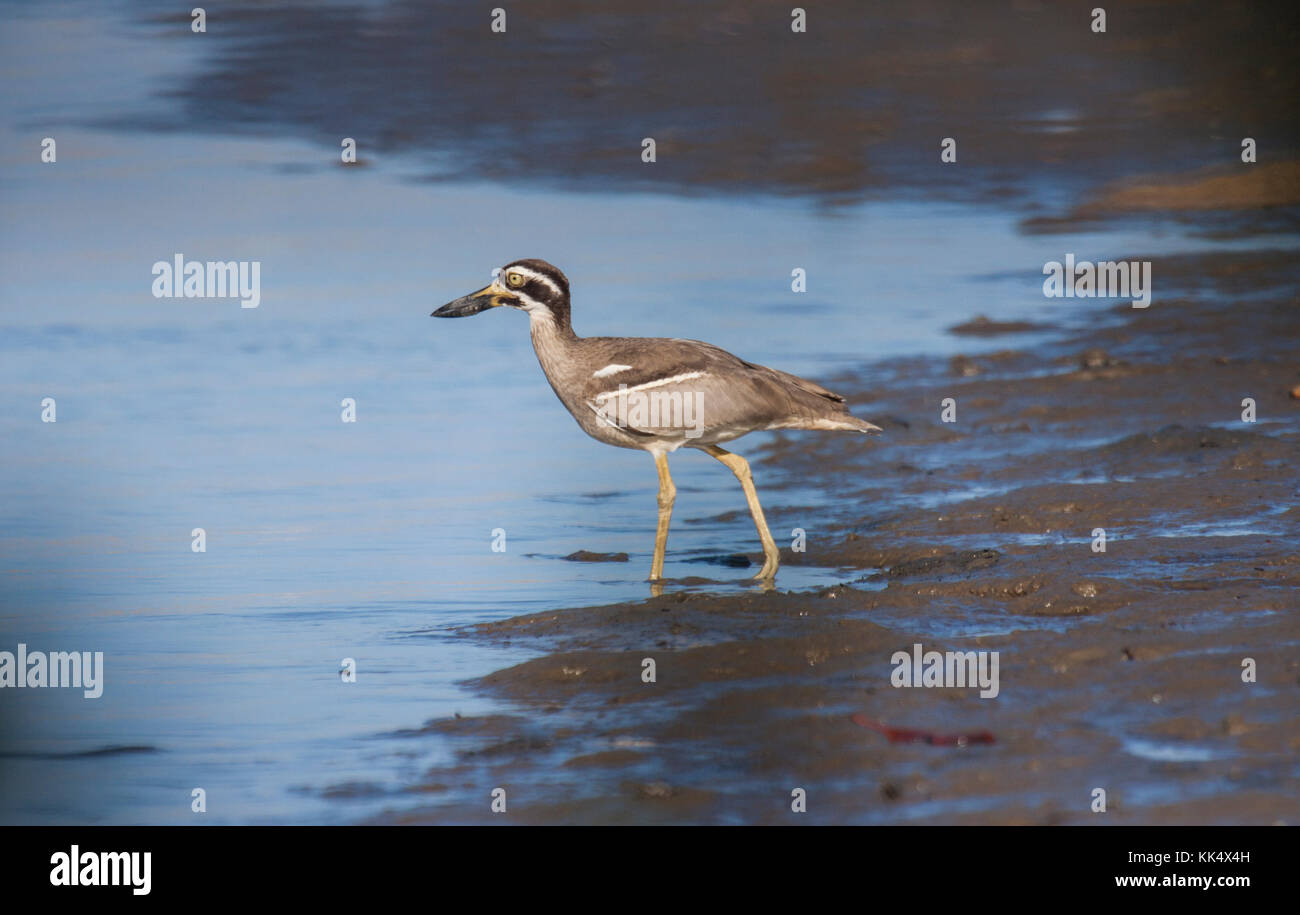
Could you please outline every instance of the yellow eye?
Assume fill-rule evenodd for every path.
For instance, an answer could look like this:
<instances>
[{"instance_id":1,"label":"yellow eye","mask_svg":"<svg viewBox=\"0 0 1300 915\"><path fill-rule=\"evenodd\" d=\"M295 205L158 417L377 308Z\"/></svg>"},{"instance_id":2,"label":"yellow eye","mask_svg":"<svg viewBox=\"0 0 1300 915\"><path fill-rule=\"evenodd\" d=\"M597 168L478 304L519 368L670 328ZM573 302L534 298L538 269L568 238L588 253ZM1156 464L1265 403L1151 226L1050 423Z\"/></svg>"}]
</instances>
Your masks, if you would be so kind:
<instances>
[{"instance_id":1,"label":"yellow eye","mask_svg":"<svg viewBox=\"0 0 1300 915\"><path fill-rule=\"evenodd\" d=\"M506 278L509 286L517 288L524 285L524 277L519 273L512 272L508 274Z\"/></svg>"}]
</instances>

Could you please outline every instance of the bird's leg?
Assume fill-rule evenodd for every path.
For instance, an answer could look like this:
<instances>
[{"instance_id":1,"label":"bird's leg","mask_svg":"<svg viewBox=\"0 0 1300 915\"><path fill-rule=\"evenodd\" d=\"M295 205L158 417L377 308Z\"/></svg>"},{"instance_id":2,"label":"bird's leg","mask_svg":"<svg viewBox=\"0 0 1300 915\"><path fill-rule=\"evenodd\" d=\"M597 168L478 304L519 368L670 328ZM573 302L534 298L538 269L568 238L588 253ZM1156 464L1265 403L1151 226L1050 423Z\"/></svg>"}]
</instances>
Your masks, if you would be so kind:
<instances>
[{"instance_id":1,"label":"bird's leg","mask_svg":"<svg viewBox=\"0 0 1300 915\"><path fill-rule=\"evenodd\" d=\"M765 562L755 579L770 579L774 577L779 565L779 552L771 535L753 484L751 471L747 462L743 457L716 446L706 446L703 450L730 468L741 484L763 547Z\"/></svg>"},{"instance_id":2,"label":"bird's leg","mask_svg":"<svg viewBox=\"0 0 1300 915\"><path fill-rule=\"evenodd\" d=\"M658 507L658 524L650 577L650 582L662 579L667 537L676 490L670 475L666 453L659 452L654 455L659 478Z\"/></svg>"}]
</instances>

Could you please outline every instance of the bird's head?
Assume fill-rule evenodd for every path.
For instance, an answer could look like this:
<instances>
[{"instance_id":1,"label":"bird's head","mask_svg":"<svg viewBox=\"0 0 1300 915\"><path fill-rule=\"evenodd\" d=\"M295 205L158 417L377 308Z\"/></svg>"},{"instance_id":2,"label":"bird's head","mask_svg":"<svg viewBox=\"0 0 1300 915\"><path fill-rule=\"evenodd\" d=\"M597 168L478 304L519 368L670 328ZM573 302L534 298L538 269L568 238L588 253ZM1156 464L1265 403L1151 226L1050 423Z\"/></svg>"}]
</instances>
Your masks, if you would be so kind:
<instances>
[{"instance_id":1,"label":"bird's head","mask_svg":"<svg viewBox=\"0 0 1300 915\"><path fill-rule=\"evenodd\" d=\"M544 261L536 259L524 259L512 262L498 271L492 283L480 290L450 302L433 312L431 316L448 318L469 316L494 307L511 307L528 312L532 319L552 319L566 328L569 324L569 286L567 278L559 269Z\"/></svg>"}]
</instances>

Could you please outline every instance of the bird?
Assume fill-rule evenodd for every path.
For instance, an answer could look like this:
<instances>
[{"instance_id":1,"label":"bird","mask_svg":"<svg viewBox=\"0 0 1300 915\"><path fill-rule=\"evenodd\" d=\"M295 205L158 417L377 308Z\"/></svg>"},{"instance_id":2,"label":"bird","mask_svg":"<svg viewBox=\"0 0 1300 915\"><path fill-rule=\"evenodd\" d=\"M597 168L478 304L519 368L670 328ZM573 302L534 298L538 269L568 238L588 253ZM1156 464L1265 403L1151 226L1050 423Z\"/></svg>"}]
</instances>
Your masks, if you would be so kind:
<instances>
[{"instance_id":1,"label":"bird","mask_svg":"<svg viewBox=\"0 0 1300 915\"><path fill-rule=\"evenodd\" d=\"M560 401L589 436L608 445L645 451L653 455L658 475L658 521L649 581L662 582L668 530L677 492L669 472L667 456L683 447L699 449L728 467L740 483L762 545L765 561L755 578L771 583L779 567L780 557L755 490L747 460L718 446L753 431L787 429L880 432L880 427L850 414L843 397L801 377L743 360L721 348L702 341L675 338L579 337L571 326L570 284L564 273L544 260L530 258L513 261L496 271L490 285L440 306L430 317L459 318L505 306L528 314L531 340L542 371Z\"/></svg>"}]
</instances>

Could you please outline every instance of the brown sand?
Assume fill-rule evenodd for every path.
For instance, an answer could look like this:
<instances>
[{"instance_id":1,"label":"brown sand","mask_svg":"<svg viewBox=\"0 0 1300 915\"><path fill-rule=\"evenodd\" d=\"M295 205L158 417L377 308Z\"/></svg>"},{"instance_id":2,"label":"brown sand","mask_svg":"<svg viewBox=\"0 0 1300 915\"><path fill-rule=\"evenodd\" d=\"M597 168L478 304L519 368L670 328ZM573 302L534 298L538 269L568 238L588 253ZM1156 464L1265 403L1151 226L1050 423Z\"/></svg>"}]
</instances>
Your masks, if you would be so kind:
<instances>
[{"instance_id":1,"label":"brown sand","mask_svg":"<svg viewBox=\"0 0 1300 915\"><path fill-rule=\"evenodd\" d=\"M1146 175L1109 183L1085 194L1083 201L1062 216L1036 216L1023 221L1024 229L1036 232L1075 231L1081 224L1102 222L1133 214L1147 214L1195 225L1202 234L1225 238L1296 231L1300 224L1295 207L1300 206L1300 161L1289 160L1269 163L1241 163L1173 174Z\"/></svg>"}]
</instances>

